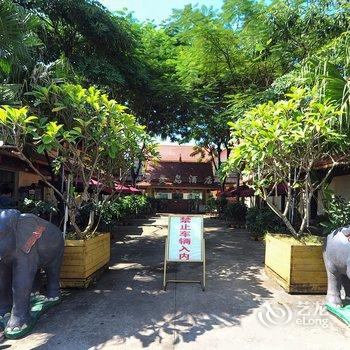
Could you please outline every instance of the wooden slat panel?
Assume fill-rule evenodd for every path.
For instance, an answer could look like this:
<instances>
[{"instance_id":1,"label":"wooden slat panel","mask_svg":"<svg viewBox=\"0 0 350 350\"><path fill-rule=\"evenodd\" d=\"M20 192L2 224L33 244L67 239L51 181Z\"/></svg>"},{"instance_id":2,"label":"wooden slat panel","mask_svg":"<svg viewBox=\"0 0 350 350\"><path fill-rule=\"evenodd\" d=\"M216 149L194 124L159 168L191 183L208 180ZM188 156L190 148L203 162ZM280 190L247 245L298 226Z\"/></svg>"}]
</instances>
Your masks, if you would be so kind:
<instances>
[{"instance_id":1,"label":"wooden slat panel","mask_svg":"<svg viewBox=\"0 0 350 350\"><path fill-rule=\"evenodd\" d=\"M109 233L105 233L103 234L98 235L100 236L93 237L93 238L86 241L85 240L87 249L88 248L92 246L94 246L93 247L97 245L97 243L102 242L109 241L110 239L110 235Z\"/></svg>"},{"instance_id":2,"label":"wooden slat panel","mask_svg":"<svg viewBox=\"0 0 350 350\"><path fill-rule=\"evenodd\" d=\"M265 258L266 270L269 275L274 277L277 281L287 292L294 293L316 293L321 294L326 292L327 286L327 278L322 255L323 247L320 245L293 245L287 242L283 242L279 238L268 236L266 240L266 249ZM289 268L289 280L287 277Z\"/></svg>"},{"instance_id":3,"label":"wooden slat panel","mask_svg":"<svg viewBox=\"0 0 350 350\"><path fill-rule=\"evenodd\" d=\"M301 271L293 272L292 277L292 282L295 283L305 283L309 282L310 284L315 283L323 283L327 280L327 276L325 272L323 271L314 271L311 270L307 271Z\"/></svg>"},{"instance_id":4,"label":"wooden slat panel","mask_svg":"<svg viewBox=\"0 0 350 350\"><path fill-rule=\"evenodd\" d=\"M85 245L85 241L83 240L65 240L65 246L68 247L84 247Z\"/></svg>"},{"instance_id":5,"label":"wooden slat panel","mask_svg":"<svg viewBox=\"0 0 350 350\"><path fill-rule=\"evenodd\" d=\"M86 272L86 277L88 277L98 270L100 268L105 265L109 262L109 258L107 258L105 259L100 261L99 263L88 270Z\"/></svg>"},{"instance_id":6,"label":"wooden slat panel","mask_svg":"<svg viewBox=\"0 0 350 350\"><path fill-rule=\"evenodd\" d=\"M327 277L322 255L323 251L323 247L320 245L314 245L312 246L308 245L303 246L293 246L292 251L292 259L291 282L293 284L303 284L318 285L327 283Z\"/></svg>"},{"instance_id":7,"label":"wooden slat panel","mask_svg":"<svg viewBox=\"0 0 350 350\"><path fill-rule=\"evenodd\" d=\"M308 284L294 284L290 285L289 289L289 293L293 293L298 294L296 293L319 294L326 294L327 290L327 283L312 284L306 283Z\"/></svg>"},{"instance_id":8,"label":"wooden slat panel","mask_svg":"<svg viewBox=\"0 0 350 350\"><path fill-rule=\"evenodd\" d=\"M95 242L97 243L93 246L86 247L86 252L88 253L98 250L102 250L107 245L109 245L109 243L105 241L98 241L100 242Z\"/></svg>"},{"instance_id":9,"label":"wooden slat panel","mask_svg":"<svg viewBox=\"0 0 350 350\"><path fill-rule=\"evenodd\" d=\"M73 278L75 277L70 278L66 278L60 279L60 286L63 288L86 288L95 280L100 276L101 276L104 271L108 268L107 264L98 269L98 270L86 278Z\"/></svg>"},{"instance_id":10,"label":"wooden slat panel","mask_svg":"<svg viewBox=\"0 0 350 350\"><path fill-rule=\"evenodd\" d=\"M83 246L65 246L64 250L65 254L66 252L69 253L83 253L85 249L85 247Z\"/></svg>"},{"instance_id":11,"label":"wooden slat panel","mask_svg":"<svg viewBox=\"0 0 350 350\"><path fill-rule=\"evenodd\" d=\"M109 262L110 258L110 234L104 234L95 237L90 240L82 241L77 241L79 243L75 246L73 242L77 242L75 241L70 241L68 247L65 247L64 260L61 269L61 274L60 276L62 280L69 278L81 279L83 280L87 278ZM84 246L81 246L81 242L83 242Z\"/></svg>"},{"instance_id":12,"label":"wooden slat panel","mask_svg":"<svg viewBox=\"0 0 350 350\"><path fill-rule=\"evenodd\" d=\"M90 269L95 265L104 260L108 258L109 261L110 253L109 249L105 249L103 250L94 252L94 254L90 254L87 256L86 263L86 270Z\"/></svg>"},{"instance_id":13,"label":"wooden slat panel","mask_svg":"<svg viewBox=\"0 0 350 350\"><path fill-rule=\"evenodd\" d=\"M290 279L290 266L291 248L290 244L276 238L268 236L266 241L265 256L265 265L279 276L288 283Z\"/></svg>"},{"instance_id":14,"label":"wooden slat panel","mask_svg":"<svg viewBox=\"0 0 350 350\"><path fill-rule=\"evenodd\" d=\"M63 279L66 275L66 273L69 273L70 275L74 274L77 278L80 277L84 277L85 275L85 270L86 272L85 266L81 265L82 266L62 266L61 269L61 273L60 275Z\"/></svg>"},{"instance_id":15,"label":"wooden slat panel","mask_svg":"<svg viewBox=\"0 0 350 350\"><path fill-rule=\"evenodd\" d=\"M77 253L73 252L75 253L70 253L66 252L68 253L64 253L63 257L64 261L68 262L70 260L74 260L78 259L80 260L84 260L85 256L83 252Z\"/></svg>"}]
</instances>

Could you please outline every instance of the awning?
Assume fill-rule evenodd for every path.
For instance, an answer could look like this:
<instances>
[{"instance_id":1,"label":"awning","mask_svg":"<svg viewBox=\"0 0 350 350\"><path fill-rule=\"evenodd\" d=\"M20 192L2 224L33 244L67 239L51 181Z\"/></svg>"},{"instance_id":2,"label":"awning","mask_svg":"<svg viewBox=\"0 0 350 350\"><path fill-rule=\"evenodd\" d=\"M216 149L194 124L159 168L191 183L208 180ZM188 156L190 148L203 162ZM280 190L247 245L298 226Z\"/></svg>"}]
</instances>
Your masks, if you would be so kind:
<instances>
[{"instance_id":1,"label":"awning","mask_svg":"<svg viewBox=\"0 0 350 350\"><path fill-rule=\"evenodd\" d=\"M102 194L111 194L113 191L113 189L94 179L91 179L89 182L89 188L92 189L98 189L100 190ZM83 183L82 179L77 179L75 182L76 189L79 191L83 191Z\"/></svg>"},{"instance_id":2,"label":"awning","mask_svg":"<svg viewBox=\"0 0 350 350\"><path fill-rule=\"evenodd\" d=\"M134 187L126 185L123 185L119 183L116 183L114 189L116 192L124 194L130 194L137 195L142 194L142 191Z\"/></svg>"},{"instance_id":3,"label":"awning","mask_svg":"<svg viewBox=\"0 0 350 350\"><path fill-rule=\"evenodd\" d=\"M248 186L246 185L241 185L243 186L239 186L235 189L230 191L227 191L224 195L224 196L229 197L247 197L254 196L254 190Z\"/></svg>"},{"instance_id":4,"label":"awning","mask_svg":"<svg viewBox=\"0 0 350 350\"><path fill-rule=\"evenodd\" d=\"M255 190L250 187L246 185L241 185L243 186L238 186L236 189L229 191L223 193L224 196L229 197L251 197L255 195ZM287 192L287 187L284 183L280 183L273 189L271 185L269 189L268 188L268 192L270 196L275 196L276 194L276 189L277 191L277 195L285 195Z\"/></svg>"}]
</instances>

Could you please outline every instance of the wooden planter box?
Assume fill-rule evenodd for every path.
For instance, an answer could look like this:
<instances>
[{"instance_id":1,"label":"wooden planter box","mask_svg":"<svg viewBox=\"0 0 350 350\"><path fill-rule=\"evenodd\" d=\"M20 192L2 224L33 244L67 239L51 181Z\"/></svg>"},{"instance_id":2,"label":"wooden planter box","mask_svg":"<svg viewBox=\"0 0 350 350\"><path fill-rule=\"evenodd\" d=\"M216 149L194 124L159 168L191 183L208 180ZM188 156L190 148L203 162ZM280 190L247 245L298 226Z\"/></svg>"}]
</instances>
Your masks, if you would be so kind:
<instances>
[{"instance_id":1,"label":"wooden planter box","mask_svg":"<svg viewBox=\"0 0 350 350\"><path fill-rule=\"evenodd\" d=\"M62 288L71 287L86 288L108 267L108 263L110 259L110 233L104 233L87 240L66 240L63 260L61 268L60 279L60 284Z\"/></svg>"},{"instance_id":2,"label":"wooden planter box","mask_svg":"<svg viewBox=\"0 0 350 350\"><path fill-rule=\"evenodd\" d=\"M327 290L327 277L322 254L324 246L315 244L311 245L303 245L290 239L286 239L277 234L277 236L267 235L266 238L265 261L265 269L267 274L272 277L289 293L303 293L324 294Z\"/></svg>"}]
</instances>

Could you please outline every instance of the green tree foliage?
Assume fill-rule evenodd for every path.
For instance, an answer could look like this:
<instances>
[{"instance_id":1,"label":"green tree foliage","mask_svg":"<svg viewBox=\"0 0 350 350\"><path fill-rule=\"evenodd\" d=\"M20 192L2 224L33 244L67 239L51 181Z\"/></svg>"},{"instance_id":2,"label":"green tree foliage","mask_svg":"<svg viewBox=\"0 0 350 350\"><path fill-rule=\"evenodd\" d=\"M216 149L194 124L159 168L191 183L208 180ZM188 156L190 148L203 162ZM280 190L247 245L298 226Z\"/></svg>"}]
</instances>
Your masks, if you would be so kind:
<instances>
[{"instance_id":1,"label":"green tree foliage","mask_svg":"<svg viewBox=\"0 0 350 350\"><path fill-rule=\"evenodd\" d=\"M5 0L0 2L0 79L2 80L21 65L30 60L30 56L33 52L32 48L39 43L36 37L32 31L35 25L33 16L30 15L19 6L16 6L11 0Z\"/></svg>"},{"instance_id":2,"label":"green tree foliage","mask_svg":"<svg viewBox=\"0 0 350 350\"><path fill-rule=\"evenodd\" d=\"M40 19L40 26L37 30L37 34L45 46L42 56L45 62L51 62L57 59L63 54L65 55L78 73L85 79L87 84L97 84L109 87L116 93L122 94L124 89L135 82L132 76L139 73L137 68L134 51L137 45L137 39L129 22L122 17L113 15L97 1L91 0L49 0L19 0L18 3Z\"/></svg>"},{"instance_id":3,"label":"green tree foliage","mask_svg":"<svg viewBox=\"0 0 350 350\"><path fill-rule=\"evenodd\" d=\"M319 49L334 38L338 37L349 25L349 13L344 1L312 0L314 1L292 1L288 2L278 1L273 2L269 8L269 15L267 18L267 26L270 30L271 40L271 49L277 53L286 72L293 68L296 64L316 53Z\"/></svg>"},{"instance_id":4,"label":"green tree foliage","mask_svg":"<svg viewBox=\"0 0 350 350\"><path fill-rule=\"evenodd\" d=\"M323 0L301 1L274 0L270 2L247 0L225 0L221 10L189 5L182 9L174 11L173 15L160 26L139 22L130 14L121 12L111 13L96 0L4 0L2 10L3 24L7 20L5 35L0 37L1 53L7 59L2 72L9 83L8 64L9 57L24 57L20 51L31 53L21 66L25 68L15 82L23 84L14 95L14 86L0 86L1 101L9 103L33 104L32 95L22 93L34 90L39 85L46 87L53 83L71 82L86 86L95 85L105 91L128 108L151 133L183 141L194 139L197 143L199 152L209 153L219 173L230 152L230 130L226 122L242 118L246 110L271 100L277 103L292 86L317 86L324 92L323 101L331 100L333 104L342 106L343 113L340 117L349 125L348 37L349 25L349 6L346 0ZM41 45L33 52L34 45L26 38L40 38Z\"/></svg>"},{"instance_id":5,"label":"green tree foliage","mask_svg":"<svg viewBox=\"0 0 350 350\"><path fill-rule=\"evenodd\" d=\"M40 58L47 64L57 60L64 56L75 72L78 82L86 86L97 85L119 101L126 104L137 117L139 122L145 125L149 131L164 136L175 133L180 124L186 124L185 118L189 119L189 107L191 103L175 76L175 66L172 62L175 47L170 37L150 24L142 24L138 22L131 16L122 12L114 14L109 11L97 1L91 0L56 0L52 1L44 0L18 0L17 2L39 20L40 25L36 31L44 45L44 49L40 50Z\"/></svg>"},{"instance_id":6,"label":"green tree foliage","mask_svg":"<svg viewBox=\"0 0 350 350\"><path fill-rule=\"evenodd\" d=\"M5 148L10 149L26 162L59 197L68 207L70 222L80 239L96 229L96 221L94 215L94 211L90 211L90 217L86 227L80 228L76 219L77 213L87 205L97 205L101 191L107 186L114 188L114 183L116 179L124 180L134 163L134 154L139 152L140 140L144 140L145 134L144 128L136 123L135 117L127 112L125 107L110 99L99 90L93 87L86 89L79 85L66 84L62 85L53 85L47 88L41 88L36 94L36 103L39 107L37 116L28 115L28 108L24 107L19 109L6 106L0 109L0 137ZM68 172L68 181L70 188L67 194L55 186L27 156L25 146L29 142L35 147L35 151L40 154L47 152L50 156L56 173L63 171ZM75 188L80 184L83 192L78 196ZM91 185L95 179L96 187L91 192Z\"/></svg>"},{"instance_id":7,"label":"green tree foliage","mask_svg":"<svg viewBox=\"0 0 350 350\"><path fill-rule=\"evenodd\" d=\"M160 28L156 28L153 24L149 23L140 24L136 22L134 26L138 31L141 40L138 52L139 61L143 63L145 78L140 90L134 91L131 104L131 107L139 117L139 120L152 132L164 137L177 134L182 130L188 127L189 120L192 118L192 97L179 81L176 72L176 61L178 52L175 39L167 34L165 30Z\"/></svg>"},{"instance_id":8,"label":"green tree foliage","mask_svg":"<svg viewBox=\"0 0 350 350\"><path fill-rule=\"evenodd\" d=\"M166 32L176 40L178 47L178 55L176 61L176 68L177 76L184 88L192 97L192 119L185 127L178 130L185 139L195 139L200 147L218 160L215 166L219 169L222 161L227 156L222 153L228 149L229 131L227 124L229 117L226 113L225 95L234 92L240 86L248 83L249 77L243 73L246 60L245 53L239 46L239 41L236 35L230 28L226 28L216 12L204 7L200 9L188 5L181 11L176 11L173 16L165 26Z\"/></svg>"},{"instance_id":9,"label":"green tree foliage","mask_svg":"<svg viewBox=\"0 0 350 350\"><path fill-rule=\"evenodd\" d=\"M239 168L244 175L252 177L252 186L255 190L267 203L270 208L281 218L292 234L299 236L309 224L309 216L311 199L313 195L325 182L341 156L347 156L349 149L349 143L345 135L339 131L339 109L330 103L320 103L318 94L308 92L302 89L295 89L289 96L289 100L282 100L275 103L271 102L259 105L246 113L244 117L234 123L231 123L235 145L228 163L228 168ZM280 209L268 199L282 182L287 190L286 208ZM312 175L314 167L318 161L323 161L331 162L331 166L321 179ZM294 222L290 215L295 205L296 195L303 208L301 222L293 226Z\"/></svg>"},{"instance_id":10,"label":"green tree foliage","mask_svg":"<svg viewBox=\"0 0 350 350\"><path fill-rule=\"evenodd\" d=\"M345 226L349 226L350 222L350 202L346 200L340 196L336 196L330 189L330 188L325 186L322 192L324 200L324 207L327 220L321 224L324 228L326 233L328 234L334 230L338 229Z\"/></svg>"}]
</instances>

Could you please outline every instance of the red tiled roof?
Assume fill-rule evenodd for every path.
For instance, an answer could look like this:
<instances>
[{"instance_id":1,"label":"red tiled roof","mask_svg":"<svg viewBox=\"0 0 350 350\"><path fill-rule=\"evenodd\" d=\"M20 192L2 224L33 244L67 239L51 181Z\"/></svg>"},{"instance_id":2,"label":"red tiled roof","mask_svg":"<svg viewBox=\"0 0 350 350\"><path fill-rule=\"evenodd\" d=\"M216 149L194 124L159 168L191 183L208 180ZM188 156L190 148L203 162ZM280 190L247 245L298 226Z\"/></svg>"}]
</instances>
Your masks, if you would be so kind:
<instances>
[{"instance_id":1,"label":"red tiled roof","mask_svg":"<svg viewBox=\"0 0 350 350\"><path fill-rule=\"evenodd\" d=\"M195 152L194 147L190 145L160 145L159 144L158 149L160 156L160 160L163 161L170 161L177 162L181 159L182 162L197 162L201 161L201 156L200 154L194 155L190 155ZM209 157L206 155L204 160L202 161L208 161Z\"/></svg>"},{"instance_id":2,"label":"red tiled roof","mask_svg":"<svg viewBox=\"0 0 350 350\"><path fill-rule=\"evenodd\" d=\"M217 188L218 184L214 182L214 178L212 164L209 162L167 162L161 161L154 165L148 164L148 168L146 171L145 179L140 183L138 183L138 187L146 187L150 186L165 187L182 187L205 188Z\"/></svg>"}]
</instances>

